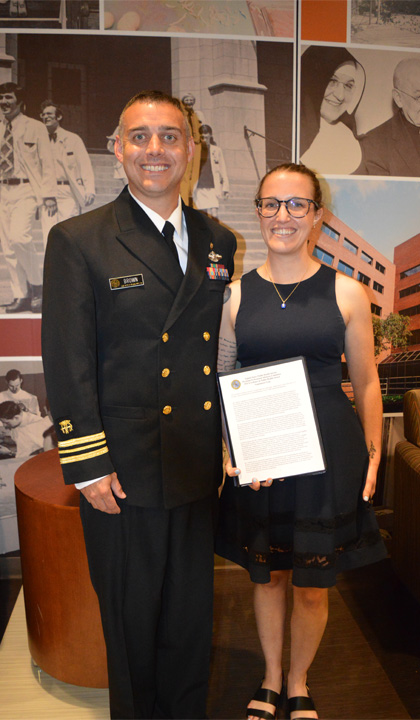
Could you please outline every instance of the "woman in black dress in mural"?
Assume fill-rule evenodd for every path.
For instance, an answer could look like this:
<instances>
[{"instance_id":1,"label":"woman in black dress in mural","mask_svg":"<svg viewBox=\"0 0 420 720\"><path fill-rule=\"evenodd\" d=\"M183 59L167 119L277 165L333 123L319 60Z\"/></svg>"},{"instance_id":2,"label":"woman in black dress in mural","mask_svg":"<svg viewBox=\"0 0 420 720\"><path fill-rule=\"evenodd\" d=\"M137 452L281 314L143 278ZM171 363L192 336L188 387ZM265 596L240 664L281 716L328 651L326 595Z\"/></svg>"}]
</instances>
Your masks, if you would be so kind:
<instances>
[{"instance_id":1,"label":"woman in black dress in mural","mask_svg":"<svg viewBox=\"0 0 420 720\"><path fill-rule=\"evenodd\" d=\"M382 412L381 394L374 356L370 304L362 284L315 261L308 253L308 237L322 215L322 195L317 177L304 166L290 163L279 166L262 178L256 201L262 235L268 251L266 263L229 286L221 326L218 371L233 370L238 359L243 367L304 355L307 363L326 459L326 473L275 480L260 477L249 487L235 487L231 478L241 472L227 462L227 479L222 493L216 552L247 569L254 584L254 601L257 626L265 661L264 681L247 708L248 718L275 718L276 707L288 696L290 718L318 718L305 681L324 631L328 613L328 588L335 585L337 573L385 558L386 553L369 500L373 497L380 456ZM282 665L282 650L285 625L287 586L290 574L293 588L293 609L291 619L291 657L286 689ZM344 351L354 390L357 416L341 387L341 356Z\"/></svg>"}]
</instances>

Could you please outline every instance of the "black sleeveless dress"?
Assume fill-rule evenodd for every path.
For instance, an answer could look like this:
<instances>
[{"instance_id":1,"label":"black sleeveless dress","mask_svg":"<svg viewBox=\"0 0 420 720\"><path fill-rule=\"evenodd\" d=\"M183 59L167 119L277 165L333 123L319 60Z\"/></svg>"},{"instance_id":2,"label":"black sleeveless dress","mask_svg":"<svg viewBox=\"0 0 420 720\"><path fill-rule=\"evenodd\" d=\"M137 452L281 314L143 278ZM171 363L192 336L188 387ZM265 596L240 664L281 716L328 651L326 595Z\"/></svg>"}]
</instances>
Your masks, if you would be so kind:
<instances>
[{"instance_id":1,"label":"black sleeveless dress","mask_svg":"<svg viewBox=\"0 0 420 720\"><path fill-rule=\"evenodd\" d=\"M335 585L337 573L383 559L386 553L372 508L362 497L368 462L368 455L362 427L350 402L341 389L341 358L344 348L345 325L336 301L335 286L336 271L322 264L315 274L301 283L282 309L280 300L271 282L265 280L254 270L243 276L241 283L241 301L236 323L238 359L243 367L298 356L306 358L325 453L327 469L325 473L287 478L257 492L248 487L235 487L231 478L227 477L222 493L216 543L216 553L248 569L252 582L269 583L271 570L292 570L292 584L302 587L329 587ZM283 298L287 297L294 285L277 285Z\"/></svg>"}]
</instances>

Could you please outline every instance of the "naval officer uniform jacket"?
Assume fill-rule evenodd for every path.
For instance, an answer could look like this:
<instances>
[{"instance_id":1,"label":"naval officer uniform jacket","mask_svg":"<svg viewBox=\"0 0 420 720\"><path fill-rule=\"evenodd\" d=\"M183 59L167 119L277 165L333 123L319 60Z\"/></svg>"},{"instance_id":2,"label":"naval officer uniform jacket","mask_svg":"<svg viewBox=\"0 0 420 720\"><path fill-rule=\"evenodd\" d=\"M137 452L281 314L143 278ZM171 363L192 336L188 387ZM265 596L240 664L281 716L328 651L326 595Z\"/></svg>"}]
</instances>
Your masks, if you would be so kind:
<instances>
[{"instance_id":1,"label":"naval officer uniform jacket","mask_svg":"<svg viewBox=\"0 0 420 720\"><path fill-rule=\"evenodd\" d=\"M128 499L119 502L122 515L111 515L95 510L81 495L81 511L92 581L99 598L107 648L112 718L204 717L210 652L213 550L210 507L222 476L220 410L215 377L218 333L225 285L233 271L233 259L236 243L232 233L197 211L183 206L188 232L188 263L185 276L157 228L125 189L114 202L51 228L44 269L43 352L47 392L59 442L59 451L65 483L84 482L116 471ZM194 541L182 540L192 521ZM195 507L207 520L189 518ZM123 533L114 535L114 528L122 521ZM213 252L220 257L212 263L208 255ZM138 551L127 553L136 540Z\"/></svg>"},{"instance_id":2,"label":"naval officer uniform jacket","mask_svg":"<svg viewBox=\"0 0 420 720\"><path fill-rule=\"evenodd\" d=\"M162 505L168 509L210 494L221 481L220 444L211 440L220 436L220 412L215 378L218 330L227 275L232 275L235 239L232 233L197 211L184 207L189 239L188 266L184 277L157 228L124 189L115 202L56 226L51 231L45 259L43 325L43 354L48 396L58 438L63 474L66 483L82 482L116 471L127 496L127 503L148 507ZM211 250L221 256L215 273L208 271L212 264L208 257Z\"/></svg>"}]
</instances>

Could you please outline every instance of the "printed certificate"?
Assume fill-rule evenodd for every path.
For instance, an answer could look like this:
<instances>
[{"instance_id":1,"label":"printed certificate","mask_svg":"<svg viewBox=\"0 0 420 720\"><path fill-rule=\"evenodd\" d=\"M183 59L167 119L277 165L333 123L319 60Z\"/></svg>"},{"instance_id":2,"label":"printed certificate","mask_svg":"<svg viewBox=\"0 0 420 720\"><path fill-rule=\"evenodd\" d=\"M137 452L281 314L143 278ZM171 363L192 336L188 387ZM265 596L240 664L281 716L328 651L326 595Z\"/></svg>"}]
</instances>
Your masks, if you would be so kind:
<instances>
[{"instance_id":1,"label":"printed certificate","mask_svg":"<svg viewBox=\"0 0 420 720\"><path fill-rule=\"evenodd\" d=\"M305 361L302 356L286 360L244 368L218 374L218 381L227 439L233 465L240 469L242 473L235 479L237 485L248 485L254 477L261 481L270 477L274 479L325 472L325 462L319 428Z\"/></svg>"}]
</instances>

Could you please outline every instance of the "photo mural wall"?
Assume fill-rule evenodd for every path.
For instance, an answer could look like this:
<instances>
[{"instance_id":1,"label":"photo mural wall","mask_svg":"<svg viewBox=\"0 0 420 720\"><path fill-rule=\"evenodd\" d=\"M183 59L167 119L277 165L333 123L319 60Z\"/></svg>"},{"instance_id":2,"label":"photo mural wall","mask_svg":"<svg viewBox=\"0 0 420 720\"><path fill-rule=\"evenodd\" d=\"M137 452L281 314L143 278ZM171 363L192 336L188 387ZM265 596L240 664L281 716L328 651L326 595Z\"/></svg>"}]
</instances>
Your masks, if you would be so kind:
<instances>
[{"instance_id":1,"label":"photo mural wall","mask_svg":"<svg viewBox=\"0 0 420 720\"><path fill-rule=\"evenodd\" d=\"M196 161L188 169L182 188L183 200L213 214L237 235L236 277L263 262L265 255L253 204L257 183L266 170L284 161L304 161L321 176L327 202L323 223L311 239L314 257L364 282L370 297L373 314L382 319L395 312L409 316L412 333L408 350L414 362L420 350L420 6L393 0L274 0L82 0L0 0L0 401L0 557L19 551L13 481L16 468L32 455L55 446L43 376L40 341L43 257L49 229L56 221L88 211L114 199L126 183L124 172L113 153L119 115L126 101L141 89L159 89L182 98L196 144ZM209 209L198 182L200 167L211 146L217 155L218 175L217 201ZM19 138L11 149L7 116L18 105ZM17 404L16 414L10 422L10 402Z\"/></svg>"}]
</instances>

